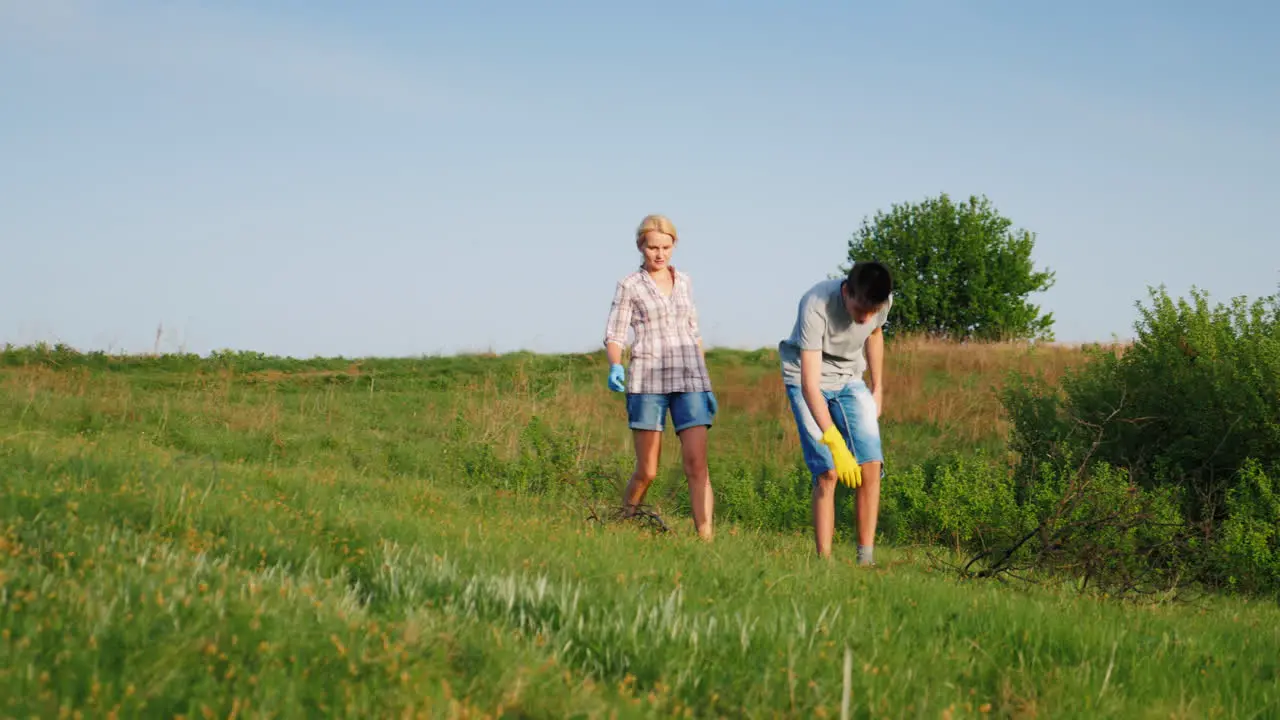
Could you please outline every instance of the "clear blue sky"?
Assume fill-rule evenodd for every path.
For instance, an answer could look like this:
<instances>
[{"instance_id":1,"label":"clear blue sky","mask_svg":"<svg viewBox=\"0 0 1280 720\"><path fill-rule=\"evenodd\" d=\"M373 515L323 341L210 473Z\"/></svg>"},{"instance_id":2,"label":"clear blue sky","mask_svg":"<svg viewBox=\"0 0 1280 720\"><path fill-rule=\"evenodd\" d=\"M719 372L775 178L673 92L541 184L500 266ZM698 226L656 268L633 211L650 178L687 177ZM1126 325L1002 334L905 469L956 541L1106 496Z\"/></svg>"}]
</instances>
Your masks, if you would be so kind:
<instances>
[{"instance_id":1,"label":"clear blue sky","mask_svg":"<svg viewBox=\"0 0 1280 720\"><path fill-rule=\"evenodd\" d=\"M85 349L149 350L162 322L165 350L248 349L295 355L407 355L479 350L581 351L599 348L615 282L637 265L632 229L650 211L671 215L683 236L673 262L692 274L707 341L718 346L771 347L789 330L800 293L843 263L848 238L864 217L893 204L938 194L986 194L1003 214L1038 234L1036 261L1057 271L1057 285L1036 299L1056 314L1059 341L1128 337L1147 286L1164 283L1178 295L1197 285L1221 299L1274 293L1280 280L1280 5L1143 0L1061 3L914 1L893 3L781 2L339 2L335 0L0 0L0 342L62 341Z\"/></svg>"}]
</instances>

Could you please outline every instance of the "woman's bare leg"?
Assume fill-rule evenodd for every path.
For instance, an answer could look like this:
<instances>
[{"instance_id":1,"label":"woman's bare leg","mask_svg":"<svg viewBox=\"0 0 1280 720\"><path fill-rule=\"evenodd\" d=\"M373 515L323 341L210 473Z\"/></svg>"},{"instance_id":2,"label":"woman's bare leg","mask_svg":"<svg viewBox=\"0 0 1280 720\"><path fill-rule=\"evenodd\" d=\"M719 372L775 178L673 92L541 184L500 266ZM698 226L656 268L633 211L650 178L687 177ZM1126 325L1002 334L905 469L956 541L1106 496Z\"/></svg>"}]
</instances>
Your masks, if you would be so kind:
<instances>
[{"instance_id":1,"label":"woman's bare leg","mask_svg":"<svg viewBox=\"0 0 1280 720\"><path fill-rule=\"evenodd\" d=\"M704 426L695 426L683 430L679 435L682 445L683 467L688 485L695 528L699 536L705 540L711 540L713 536L714 495L710 481L707 458L708 428Z\"/></svg>"},{"instance_id":2,"label":"woman's bare leg","mask_svg":"<svg viewBox=\"0 0 1280 720\"><path fill-rule=\"evenodd\" d=\"M642 501L650 485L656 477L660 458L662 434L660 431L641 430L633 430L636 459L635 469L624 492L623 503L627 514L631 514Z\"/></svg>"}]
</instances>

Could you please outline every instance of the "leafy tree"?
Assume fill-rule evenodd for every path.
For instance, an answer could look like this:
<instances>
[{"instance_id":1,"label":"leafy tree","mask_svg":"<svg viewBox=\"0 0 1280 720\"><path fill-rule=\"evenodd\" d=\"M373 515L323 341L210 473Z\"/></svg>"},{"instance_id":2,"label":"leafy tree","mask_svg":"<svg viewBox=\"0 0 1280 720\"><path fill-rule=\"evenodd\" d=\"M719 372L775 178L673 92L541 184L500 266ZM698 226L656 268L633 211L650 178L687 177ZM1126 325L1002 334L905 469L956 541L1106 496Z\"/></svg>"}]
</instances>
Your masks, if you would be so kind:
<instances>
[{"instance_id":1,"label":"leafy tree","mask_svg":"<svg viewBox=\"0 0 1280 720\"><path fill-rule=\"evenodd\" d=\"M887 265L894 274L895 287L892 331L955 339L1005 340L1018 339L1052 339L1053 316L1026 300L1030 292L1042 292L1053 285L1054 273L1034 269L1031 257L1035 235L1023 229L1013 230L1011 221L999 214L985 197L970 197L967 203L956 204L945 194L916 203L895 204L888 213L881 211L864 223L848 242L848 262L874 259Z\"/></svg>"}]
</instances>

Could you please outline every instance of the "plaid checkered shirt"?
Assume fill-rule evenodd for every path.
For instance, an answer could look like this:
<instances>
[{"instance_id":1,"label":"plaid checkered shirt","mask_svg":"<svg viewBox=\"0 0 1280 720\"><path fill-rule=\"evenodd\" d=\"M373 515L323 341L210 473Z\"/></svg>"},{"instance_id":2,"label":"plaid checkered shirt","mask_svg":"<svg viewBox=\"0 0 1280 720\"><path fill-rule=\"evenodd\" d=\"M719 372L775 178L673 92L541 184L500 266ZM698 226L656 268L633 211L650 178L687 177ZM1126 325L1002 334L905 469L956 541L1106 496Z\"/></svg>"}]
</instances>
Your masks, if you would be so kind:
<instances>
[{"instance_id":1,"label":"plaid checkered shirt","mask_svg":"<svg viewBox=\"0 0 1280 720\"><path fill-rule=\"evenodd\" d=\"M615 343L626 349L629 330L635 330L635 341L632 345L627 392L633 394L711 391L711 384L707 368L698 344L701 338L696 309L693 301L689 275L672 269L675 279L670 296L664 296L648 272L641 269L618 282L607 324L605 344Z\"/></svg>"}]
</instances>

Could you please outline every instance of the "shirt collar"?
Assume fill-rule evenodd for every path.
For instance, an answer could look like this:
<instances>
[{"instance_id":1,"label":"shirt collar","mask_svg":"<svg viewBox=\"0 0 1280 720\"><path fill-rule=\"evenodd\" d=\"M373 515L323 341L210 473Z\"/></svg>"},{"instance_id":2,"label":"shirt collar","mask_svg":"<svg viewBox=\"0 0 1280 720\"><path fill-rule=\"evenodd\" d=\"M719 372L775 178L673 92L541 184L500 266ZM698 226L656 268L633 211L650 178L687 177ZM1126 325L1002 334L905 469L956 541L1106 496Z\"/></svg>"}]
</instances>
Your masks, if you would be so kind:
<instances>
[{"instance_id":1,"label":"shirt collar","mask_svg":"<svg viewBox=\"0 0 1280 720\"><path fill-rule=\"evenodd\" d=\"M836 287L831 300L833 310L836 318L849 322L854 321L844 302L843 295L843 289L848 280L842 280Z\"/></svg>"},{"instance_id":2,"label":"shirt collar","mask_svg":"<svg viewBox=\"0 0 1280 720\"><path fill-rule=\"evenodd\" d=\"M641 276L642 281L654 285L656 288L656 283L653 279L652 275L647 271L642 263L636 272ZM679 279L680 275L676 268L672 265L668 265L667 267L672 276L673 282L673 289L675 284Z\"/></svg>"}]
</instances>

